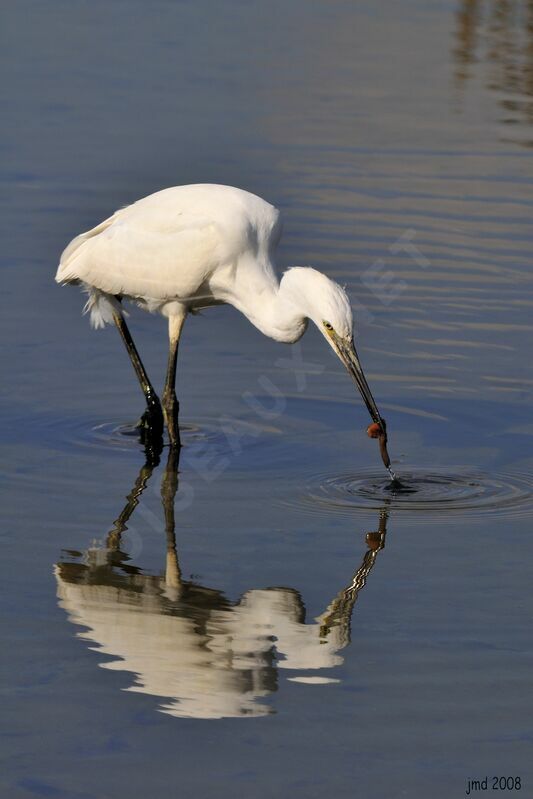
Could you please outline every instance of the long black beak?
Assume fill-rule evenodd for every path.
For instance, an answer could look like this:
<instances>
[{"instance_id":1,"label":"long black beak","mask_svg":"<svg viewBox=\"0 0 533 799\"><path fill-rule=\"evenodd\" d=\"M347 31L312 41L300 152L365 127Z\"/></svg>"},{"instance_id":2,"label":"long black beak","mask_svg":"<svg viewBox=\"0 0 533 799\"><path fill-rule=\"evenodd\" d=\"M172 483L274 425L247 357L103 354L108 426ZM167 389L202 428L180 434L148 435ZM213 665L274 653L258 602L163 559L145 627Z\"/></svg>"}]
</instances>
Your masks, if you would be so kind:
<instances>
[{"instance_id":1,"label":"long black beak","mask_svg":"<svg viewBox=\"0 0 533 799\"><path fill-rule=\"evenodd\" d=\"M386 428L370 389L363 371L353 340L349 342L338 337L335 341L340 357L355 383L358 388L364 402L372 419L375 423L379 424L383 431L386 432Z\"/></svg>"},{"instance_id":2,"label":"long black beak","mask_svg":"<svg viewBox=\"0 0 533 799\"><path fill-rule=\"evenodd\" d=\"M380 414L364 374L353 340L348 340L335 336L334 340L339 356L353 379L357 387L373 421L379 425L381 429L381 434L379 437L380 451L383 462L393 479L397 479L390 467L390 460L387 449L387 434L385 421Z\"/></svg>"}]
</instances>

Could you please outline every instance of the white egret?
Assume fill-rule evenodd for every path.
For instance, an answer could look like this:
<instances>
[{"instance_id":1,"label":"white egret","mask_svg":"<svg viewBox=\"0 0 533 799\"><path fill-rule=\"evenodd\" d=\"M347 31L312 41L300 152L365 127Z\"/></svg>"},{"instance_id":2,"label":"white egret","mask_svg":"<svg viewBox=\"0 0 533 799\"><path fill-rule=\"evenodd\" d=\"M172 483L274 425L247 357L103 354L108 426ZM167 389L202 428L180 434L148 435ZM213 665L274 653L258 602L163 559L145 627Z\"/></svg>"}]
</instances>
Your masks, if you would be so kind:
<instances>
[{"instance_id":1,"label":"white egret","mask_svg":"<svg viewBox=\"0 0 533 799\"><path fill-rule=\"evenodd\" d=\"M63 251L56 277L57 283L81 285L89 294L86 308L96 329L114 321L124 341L147 402L143 423L148 430L160 435L166 420L171 446L179 447L178 406L175 390L177 351L183 324L188 313L216 304L231 304L244 314L261 332L279 342L294 343L304 334L309 320L313 321L353 377L373 421L378 426L382 458L390 472L390 463L386 448L386 428L366 380L354 345L352 313L349 300L343 288L320 272L310 267L294 267L287 270L279 281L273 266L273 256L281 231L279 211L261 198L240 189L222 185L199 184L173 187L155 193L119 210L94 228L77 236ZM166 381L161 405L139 356L125 321L121 305L125 298L151 311L158 311L168 318L170 346Z\"/></svg>"}]
</instances>

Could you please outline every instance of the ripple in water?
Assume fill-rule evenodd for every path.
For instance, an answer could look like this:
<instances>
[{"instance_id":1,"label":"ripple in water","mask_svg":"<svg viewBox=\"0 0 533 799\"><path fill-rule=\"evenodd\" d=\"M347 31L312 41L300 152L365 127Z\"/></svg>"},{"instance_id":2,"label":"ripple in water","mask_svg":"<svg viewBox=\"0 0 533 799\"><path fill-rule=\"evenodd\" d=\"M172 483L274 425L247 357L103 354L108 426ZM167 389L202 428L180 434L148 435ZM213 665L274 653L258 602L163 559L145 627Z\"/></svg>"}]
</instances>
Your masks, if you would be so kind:
<instances>
[{"instance_id":1,"label":"ripple in water","mask_svg":"<svg viewBox=\"0 0 533 799\"><path fill-rule=\"evenodd\" d=\"M143 451L143 446L135 423L126 423L119 419L103 421L84 417L67 417L45 414L34 416L20 425L20 429L26 430L33 440L60 450L71 450L76 447L118 450L132 450ZM220 452L231 451L231 444L227 437L233 433L249 443L260 440L263 435L279 431L272 427L238 420L227 420L227 425L231 421L230 427L226 429L220 419L201 418L198 423L181 423L179 428L183 448L211 447Z\"/></svg>"},{"instance_id":2,"label":"ripple in water","mask_svg":"<svg viewBox=\"0 0 533 799\"><path fill-rule=\"evenodd\" d=\"M55 450L71 452L79 447L109 450L127 450L143 452L143 448L138 431L134 422L128 423L118 419L103 421L94 417L57 415L50 413L34 414L28 418L22 416L10 419L10 428L18 434L12 438L16 445L30 441ZM199 424L183 423L179 426L184 447L193 447L206 444L221 449L229 445L218 420L201 419ZM249 428L255 433L253 425L248 425L248 429L243 426L243 436L247 434Z\"/></svg>"},{"instance_id":3,"label":"ripple in water","mask_svg":"<svg viewBox=\"0 0 533 799\"><path fill-rule=\"evenodd\" d=\"M533 483L531 475L515 473L486 474L479 472L472 473L465 470L444 470L440 471L419 469L401 474L401 485L391 482L381 470L331 476L319 475L311 479L303 502L309 508L348 513L354 510L379 510L387 506L391 511L409 512L420 515L420 522L429 516L445 519L449 514L474 515L478 516L488 513L501 513L507 515L527 515L533 512Z\"/></svg>"},{"instance_id":4,"label":"ripple in water","mask_svg":"<svg viewBox=\"0 0 533 799\"><path fill-rule=\"evenodd\" d=\"M202 419L198 424L190 423L180 423L180 436L183 449L207 446L212 447L220 452L231 452L231 444L229 438L234 435L250 444L267 434L279 431L272 427L238 420L227 420L228 428L218 419ZM85 440L77 442L93 445L142 448L138 431L134 425L119 424L110 422L90 426L85 432Z\"/></svg>"},{"instance_id":5,"label":"ripple in water","mask_svg":"<svg viewBox=\"0 0 533 799\"><path fill-rule=\"evenodd\" d=\"M77 443L97 444L103 446L142 449L138 430L134 424L119 424L111 422L106 422L91 427L85 431L84 441L79 439ZM208 424L200 426L192 424L180 424L180 435L183 447L190 446L201 441L212 441L218 439L218 431L214 425Z\"/></svg>"}]
</instances>

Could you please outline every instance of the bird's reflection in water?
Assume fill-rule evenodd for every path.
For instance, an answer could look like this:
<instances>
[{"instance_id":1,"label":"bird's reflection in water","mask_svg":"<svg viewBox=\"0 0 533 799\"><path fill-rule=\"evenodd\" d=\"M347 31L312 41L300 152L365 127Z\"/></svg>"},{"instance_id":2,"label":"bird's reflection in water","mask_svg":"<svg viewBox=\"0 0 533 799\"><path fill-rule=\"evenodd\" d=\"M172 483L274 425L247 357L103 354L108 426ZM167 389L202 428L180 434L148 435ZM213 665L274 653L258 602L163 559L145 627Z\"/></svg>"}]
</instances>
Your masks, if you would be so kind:
<instances>
[{"instance_id":1,"label":"bird's reflection in water","mask_svg":"<svg viewBox=\"0 0 533 799\"><path fill-rule=\"evenodd\" d=\"M233 604L221 592L183 579L176 549L174 500L178 484L177 455L171 451L163 476L161 493L164 510L167 542L166 564L164 576L148 575L132 564L126 552L122 551L122 536L153 471L154 466L147 464L143 467L130 494L103 547L89 549L78 562L62 560L55 567L60 605L66 611L71 622L87 629L78 635L94 645L95 650L117 658L101 665L105 668L130 672L136 676L130 690L165 698L158 709L171 715L182 717L213 718L266 715L273 712L272 707L260 701L276 690L279 669L289 670L290 679L303 682L334 682L333 678L300 673L337 666L343 661L339 653L349 642L352 609L385 542L387 513L384 509L379 517L379 529L366 535L367 549L349 584L339 592L326 609L312 624L305 623L305 607L298 592L290 588L251 589Z\"/></svg>"}]
</instances>

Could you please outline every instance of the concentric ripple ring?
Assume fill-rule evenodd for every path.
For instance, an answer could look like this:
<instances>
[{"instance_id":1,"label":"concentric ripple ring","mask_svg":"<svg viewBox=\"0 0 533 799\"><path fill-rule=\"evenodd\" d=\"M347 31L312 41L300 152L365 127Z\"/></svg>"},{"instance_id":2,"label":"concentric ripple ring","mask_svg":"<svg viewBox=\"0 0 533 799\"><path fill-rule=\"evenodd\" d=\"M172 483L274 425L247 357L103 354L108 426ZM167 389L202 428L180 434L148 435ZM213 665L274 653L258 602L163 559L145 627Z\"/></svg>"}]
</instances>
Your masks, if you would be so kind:
<instances>
[{"instance_id":1,"label":"concentric ripple ring","mask_svg":"<svg viewBox=\"0 0 533 799\"><path fill-rule=\"evenodd\" d=\"M422 468L402 473L400 488L391 482L381 470L372 470L349 474L313 476L308 482L306 494L301 498L308 509L349 514L355 510L380 510L386 507L395 512L407 512L420 516L420 521L429 516L446 518L451 514L474 516L497 513L509 516L533 514L533 478L532 474L515 472L485 473L458 467L440 470Z\"/></svg>"}]
</instances>

